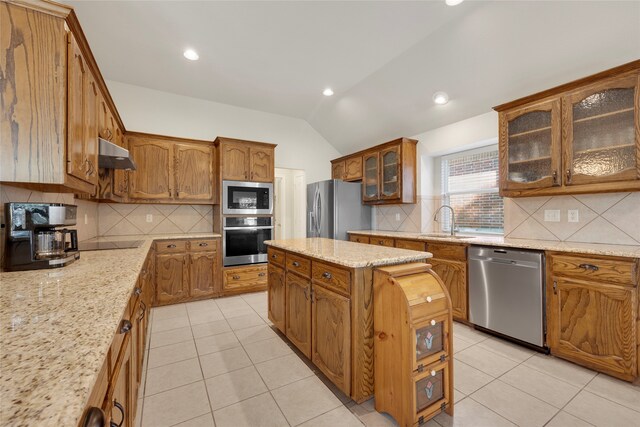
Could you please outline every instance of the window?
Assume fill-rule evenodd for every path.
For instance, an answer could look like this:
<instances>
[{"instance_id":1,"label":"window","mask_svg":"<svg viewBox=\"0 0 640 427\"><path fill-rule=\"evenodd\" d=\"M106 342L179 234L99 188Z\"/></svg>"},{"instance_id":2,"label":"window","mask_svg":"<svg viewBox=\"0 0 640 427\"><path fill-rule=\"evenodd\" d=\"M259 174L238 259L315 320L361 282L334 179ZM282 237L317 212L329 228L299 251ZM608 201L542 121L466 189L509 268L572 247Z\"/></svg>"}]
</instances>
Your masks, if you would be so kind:
<instances>
[{"instance_id":1,"label":"window","mask_svg":"<svg viewBox=\"0 0 640 427\"><path fill-rule=\"evenodd\" d=\"M502 198L498 192L498 150L497 145L480 149L471 150L441 157L441 176L443 203L451 206L455 212L457 230L461 232L499 233L503 232L503 223L504 211ZM443 231L450 232L450 216L446 209L439 214L439 223Z\"/></svg>"}]
</instances>

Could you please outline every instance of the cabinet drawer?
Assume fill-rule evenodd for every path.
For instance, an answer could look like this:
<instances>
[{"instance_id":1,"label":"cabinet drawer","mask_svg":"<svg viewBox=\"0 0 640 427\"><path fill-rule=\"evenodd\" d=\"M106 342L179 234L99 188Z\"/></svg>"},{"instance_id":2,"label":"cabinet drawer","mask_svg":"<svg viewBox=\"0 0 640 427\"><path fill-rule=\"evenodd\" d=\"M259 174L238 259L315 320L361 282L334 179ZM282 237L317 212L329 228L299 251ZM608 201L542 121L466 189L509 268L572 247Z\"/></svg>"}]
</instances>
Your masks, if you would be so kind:
<instances>
[{"instance_id":1,"label":"cabinet drawer","mask_svg":"<svg viewBox=\"0 0 640 427\"><path fill-rule=\"evenodd\" d=\"M286 267L288 271L294 272L301 275L305 277L310 277L311 273L311 260L307 259L290 253L286 255Z\"/></svg>"},{"instance_id":2,"label":"cabinet drawer","mask_svg":"<svg viewBox=\"0 0 640 427\"><path fill-rule=\"evenodd\" d=\"M561 255L552 255L551 269L554 275L565 276L586 280L595 280L634 286L637 285L637 262L634 260L623 260L581 257L577 256Z\"/></svg>"},{"instance_id":3,"label":"cabinet drawer","mask_svg":"<svg viewBox=\"0 0 640 427\"><path fill-rule=\"evenodd\" d=\"M396 239L395 244L397 248L412 250L421 251L425 251L426 246L425 242L424 242L409 240Z\"/></svg>"},{"instance_id":4,"label":"cabinet drawer","mask_svg":"<svg viewBox=\"0 0 640 427\"><path fill-rule=\"evenodd\" d=\"M174 253L185 252L187 249L187 242L180 240L165 240L156 242L156 249L157 253Z\"/></svg>"},{"instance_id":5,"label":"cabinet drawer","mask_svg":"<svg viewBox=\"0 0 640 427\"><path fill-rule=\"evenodd\" d=\"M273 263L283 267L285 266L285 252L281 250L273 248L274 247L268 247L268 259L270 263Z\"/></svg>"},{"instance_id":6,"label":"cabinet drawer","mask_svg":"<svg viewBox=\"0 0 640 427\"><path fill-rule=\"evenodd\" d=\"M250 288L267 285L267 264L259 266L246 267L224 270L224 279L223 286L224 290L239 290L245 288Z\"/></svg>"},{"instance_id":7,"label":"cabinet drawer","mask_svg":"<svg viewBox=\"0 0 640 427\"><path fill-rule=\"evenodd\" d=\"M427 242L426 250L432 253L434 258L438 258L446 260L451 260L466 261L466 246L460 245Z\"/></svg>"},{"instance_id":8,"label":"cabinet drawer","mask_svg":"<svg viewBox=\"0 0 640 427\"><path fill-rule=\"evenodd\" d=\"M372 244L382 246L393 247L394 245L394 239L390 238L371 236L370 239L370 244Z\"/></svg>"},{"instance_id":9,"label":"cabinet drawer","mask_svg":"<svg viewBox=\"0 0 640 427\"><path fill-rule=\"evenodd\" d=\"M347 295L350 294L350 286L351 282L350 271L331 265L320 262L314 261L312 265L312 279L316 282L325 286L336 290Z\"/></svg>"},{"instance_id":10,"label":"cabinet drawer","mask_svg":"<svg viewBox=\"0 0 640 427\"><path fill-rule=\"evenodd\" d=\"M349 237L349 241L354 242L366 244L368 244L370 243L370 239L368 236L356 235L350 235Z\"/></svg>"},{"instance_id":11,"label":"cabinet drawer","mask_svg":"<svg viewBox=\"0 0 640 427\"><path fill-rule=\"evenodd\" d=\"M217 241L213 239L204 239L202 240L193 240L189 242L189 250L192 252L213 251L217 251Z\"/></svg>"}]
</instances>

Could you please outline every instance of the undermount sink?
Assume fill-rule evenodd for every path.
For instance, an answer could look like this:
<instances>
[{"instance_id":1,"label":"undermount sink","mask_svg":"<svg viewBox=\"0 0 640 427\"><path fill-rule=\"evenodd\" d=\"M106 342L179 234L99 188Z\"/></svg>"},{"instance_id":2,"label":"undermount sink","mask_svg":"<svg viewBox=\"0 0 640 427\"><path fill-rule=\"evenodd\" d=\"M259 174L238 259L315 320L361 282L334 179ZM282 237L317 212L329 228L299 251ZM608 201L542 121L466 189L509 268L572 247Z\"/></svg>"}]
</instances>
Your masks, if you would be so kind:
<instances>
[{"instance_id":1,"label":"undermount sink","mask_svg":"<svg viewBox=\"0 0 640 427\"><path fill-rule=\"evenodd\" d=\"M465 239L472 239L476 237L474 236L456 235L452 235L444 233L426 233L420 235L421 238L432 237L444 238Z\"/></svg>"}]
</instances>

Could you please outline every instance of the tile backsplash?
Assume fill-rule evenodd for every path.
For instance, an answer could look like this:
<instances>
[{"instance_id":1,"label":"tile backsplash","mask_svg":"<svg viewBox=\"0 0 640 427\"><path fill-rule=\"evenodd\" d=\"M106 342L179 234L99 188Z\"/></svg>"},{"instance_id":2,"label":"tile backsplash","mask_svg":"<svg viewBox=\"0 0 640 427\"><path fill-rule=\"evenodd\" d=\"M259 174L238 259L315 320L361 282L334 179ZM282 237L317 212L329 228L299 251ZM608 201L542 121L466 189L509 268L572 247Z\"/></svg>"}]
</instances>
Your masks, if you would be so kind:
<instances>
[{"instance_id":1,"label":"tile backsplash","mask_svg":"<svg viewBox=\"0 0 640 427\"><path fill-rule=\"evenodd\" d=\"M434 231L436 224L433 220L433 214L441 202L440 196L418 196L417 204L409 204L385 206L375 206L373 210L373 228L378 230L422 233Z\"/></svg>"},{"instance_id":2,"label":"tile backsplash","mask_svg":"<svg viewBox=\"0 0 640 427\"><path fill-rule=\"evenodd\" d=\"M640 191L631 193L613 193L563 196L504 199L505 218L504 231L506 237L516 238L594 243L632 245L640 245L640 227L638 223L640 216ZM545 210L560 210L560 222L545 221ZM568 210L578 210L578 222L568 222Z\"/></svg>"},{"instance_id":3,"label":"tile backsplash","mask_svg":"<svg viewBox=\"0 0 640 427\"><path fill-rule=\"evenodd\" d=\"M212 232L213 228L213 214L211 205L176 205L154 204L120 204L100 203L98 209L98 235L103 236L112 236L142 234L176 234Z\"/></svg>"}]
</instances>

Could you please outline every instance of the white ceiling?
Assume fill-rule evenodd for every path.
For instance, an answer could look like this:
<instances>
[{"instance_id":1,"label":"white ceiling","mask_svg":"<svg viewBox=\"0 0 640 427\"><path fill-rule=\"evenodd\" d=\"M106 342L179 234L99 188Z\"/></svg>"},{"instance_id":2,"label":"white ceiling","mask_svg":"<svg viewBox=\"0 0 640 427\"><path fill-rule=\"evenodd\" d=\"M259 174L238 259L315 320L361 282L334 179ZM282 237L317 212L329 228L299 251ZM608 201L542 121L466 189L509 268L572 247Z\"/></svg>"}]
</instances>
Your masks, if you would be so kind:
<instances>
[{"instance_id":1,"label":"white ceiling","mask_svg":"<svg viewBox=\"0 0 640 427\"><path fill-rule=\"evenodd\" d=\"M400 136L409 136L489 111L494 105L640 58L640 1L621 2L601 1L505 1L489 2L468 0L458 7L447 7L443 0L416 2L387 1L319 2L66 1L74 7L105 78L164 91L305 119L341 152L346 153ZM446 106L435 106L430 98L437 89L447 91L452 99ZM195 63L184 59L181 52L188 46L198 51L201 59ZM336 91L330 99L320 94L327 85Z\"/></svg>"}]
</instances>

